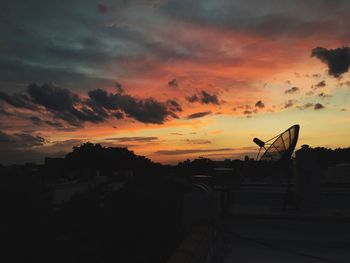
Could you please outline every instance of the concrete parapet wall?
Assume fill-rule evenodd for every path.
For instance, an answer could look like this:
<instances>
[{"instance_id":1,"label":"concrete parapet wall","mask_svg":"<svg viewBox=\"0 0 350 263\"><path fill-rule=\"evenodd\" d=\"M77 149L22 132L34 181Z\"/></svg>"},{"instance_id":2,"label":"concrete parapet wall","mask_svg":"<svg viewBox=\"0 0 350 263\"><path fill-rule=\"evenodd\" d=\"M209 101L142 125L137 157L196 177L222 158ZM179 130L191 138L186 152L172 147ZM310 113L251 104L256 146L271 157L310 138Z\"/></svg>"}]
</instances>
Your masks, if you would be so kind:
<instances>
[{"instance_id":1,"label":"concrete parapet wall","mask_svg":"<svg viewBox=\"0 0 350 263\"><path fill-rule=\"evenodd\" d=\"M209 224L201 224L193 229L193 231L186 237L178 248L166 263L208 263L212 262L211 257L211 245L213 237L213 227Z\"/></svg>"},{"instance_id":2,"label":"concrete parapet wall","mask_svg":"<svg viewBox=\"0 0 350 263\"><path fill-rule=\"evenodd\" d=\"M189 233L196 225L203 223L209 223L216 224L219 222L220 214L220 193L216 191L211 191L210 193L206 194L199 193L195 192L190 192L184 195L183 218L183 225L185 234Z\"/></svg>"}]
</instances>

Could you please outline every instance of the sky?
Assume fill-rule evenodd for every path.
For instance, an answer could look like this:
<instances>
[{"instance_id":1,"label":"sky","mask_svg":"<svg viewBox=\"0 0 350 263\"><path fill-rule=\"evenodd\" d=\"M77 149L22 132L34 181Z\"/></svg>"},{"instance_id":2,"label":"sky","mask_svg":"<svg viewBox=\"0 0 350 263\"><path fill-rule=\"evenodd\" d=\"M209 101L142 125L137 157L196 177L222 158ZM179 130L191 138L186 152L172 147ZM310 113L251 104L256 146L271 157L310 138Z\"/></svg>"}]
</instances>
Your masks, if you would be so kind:
<instances>
[{"instance_id":1,"label":"sky","mask_svg":"<svg viewBox=\"0 0 350 263\"><path fill-rule=\"evenodd\" d=\"M107 1L75 0L27 1L1 1L0 21L0 164L34 162L42 163L45 156L56 157L62 156L76 146L88 141L112 147L126 147L157 162L172 163L201 156L213 159L255 157L258 148L251 140L255 137L266 140L296 124L300 124L298 148L303 144L333 148L350 146L350 120L349 116L350 86L350 34L348 28L350 21L350 1L346 0L243 0L119 0Z\"/></svg>"}]
</instances>

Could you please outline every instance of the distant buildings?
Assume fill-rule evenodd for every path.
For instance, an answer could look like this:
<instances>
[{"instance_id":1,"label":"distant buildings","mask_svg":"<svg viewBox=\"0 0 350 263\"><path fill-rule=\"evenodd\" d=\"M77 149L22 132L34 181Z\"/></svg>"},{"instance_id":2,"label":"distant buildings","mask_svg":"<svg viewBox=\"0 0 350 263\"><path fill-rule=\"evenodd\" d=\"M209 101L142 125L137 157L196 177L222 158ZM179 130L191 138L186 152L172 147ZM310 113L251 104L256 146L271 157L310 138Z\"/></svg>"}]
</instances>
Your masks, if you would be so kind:
<instances>
[{"instance_id":1,"label":"distant buildings","mask_svg":"<svg viewBox=\"0 0 350 263\"><path fill-rule=\"evenodd\" d=\"M330 165L324 173L325 176L324 177L325 181L331 183L350 183L350 163L342 163L331 166Z\"/></svg>"}]
</instances>

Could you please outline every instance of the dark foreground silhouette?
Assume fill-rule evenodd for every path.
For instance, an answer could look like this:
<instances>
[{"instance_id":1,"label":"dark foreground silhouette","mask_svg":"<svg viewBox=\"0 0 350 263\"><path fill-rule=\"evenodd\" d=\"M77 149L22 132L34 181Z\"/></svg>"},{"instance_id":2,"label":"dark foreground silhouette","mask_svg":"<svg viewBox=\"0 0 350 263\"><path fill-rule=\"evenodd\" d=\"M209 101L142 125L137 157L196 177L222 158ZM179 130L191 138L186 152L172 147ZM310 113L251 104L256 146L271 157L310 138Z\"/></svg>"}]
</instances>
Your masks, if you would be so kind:
<instances>
[{"instance_id":1,"label":"dark foreground silhouette","mask_svg":"<svg viewBox=\"0 0 350 263\"><path fill-rule=\"evenodd\" d=\"M231 160L216 162L206 158L184 161L175 166L163 165L155 163L124 148L106 148L96 144L86 143L74 149L63 158L47 158L44 165L27 164L20 166L1 166L1 187L0 191L1 213L1 236L6 254L0 255L4 259L8 256L15 262L21 261L50 262L166 262L188 233L183 218L184 196L193 188L192 175L215 175L215 167L228 167L240 182L251 182L260 179L265 180L264 174L273 170L273 164L266 162ZM321 148L309 149L317 155L317 162L322 169L344 163L350 163L350 148L333 150Z\"/></svg>"}]
</instances>

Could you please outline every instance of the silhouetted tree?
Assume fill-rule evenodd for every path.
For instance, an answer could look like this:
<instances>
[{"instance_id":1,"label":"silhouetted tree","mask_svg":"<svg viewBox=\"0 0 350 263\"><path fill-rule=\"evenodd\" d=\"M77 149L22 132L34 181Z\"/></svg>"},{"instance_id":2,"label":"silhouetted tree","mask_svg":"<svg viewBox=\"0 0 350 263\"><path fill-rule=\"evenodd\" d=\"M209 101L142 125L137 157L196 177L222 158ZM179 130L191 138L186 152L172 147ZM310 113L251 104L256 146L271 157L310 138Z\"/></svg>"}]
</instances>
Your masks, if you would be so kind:
<instances>
[{"instance_id":1,"label":"silhouetted tree","mask_svg":"<svg viewBox=\"0 0 350 263\"><path fill-rule=\"evenodd\" d=\"M104 147L99 144L95 144L88 142L76 147L74 147L72 152L67 154L65 158L68 163L69 167L76 169L82 169L87 168L96 171L98 170L103 173L107 175L113 173L114 171L127 170L145 170L154 168L156 165L147 158L143 156L139 156L135 155L133 151L129 151L127 148L117 147Z\"/></svg>"}]
</instances>

